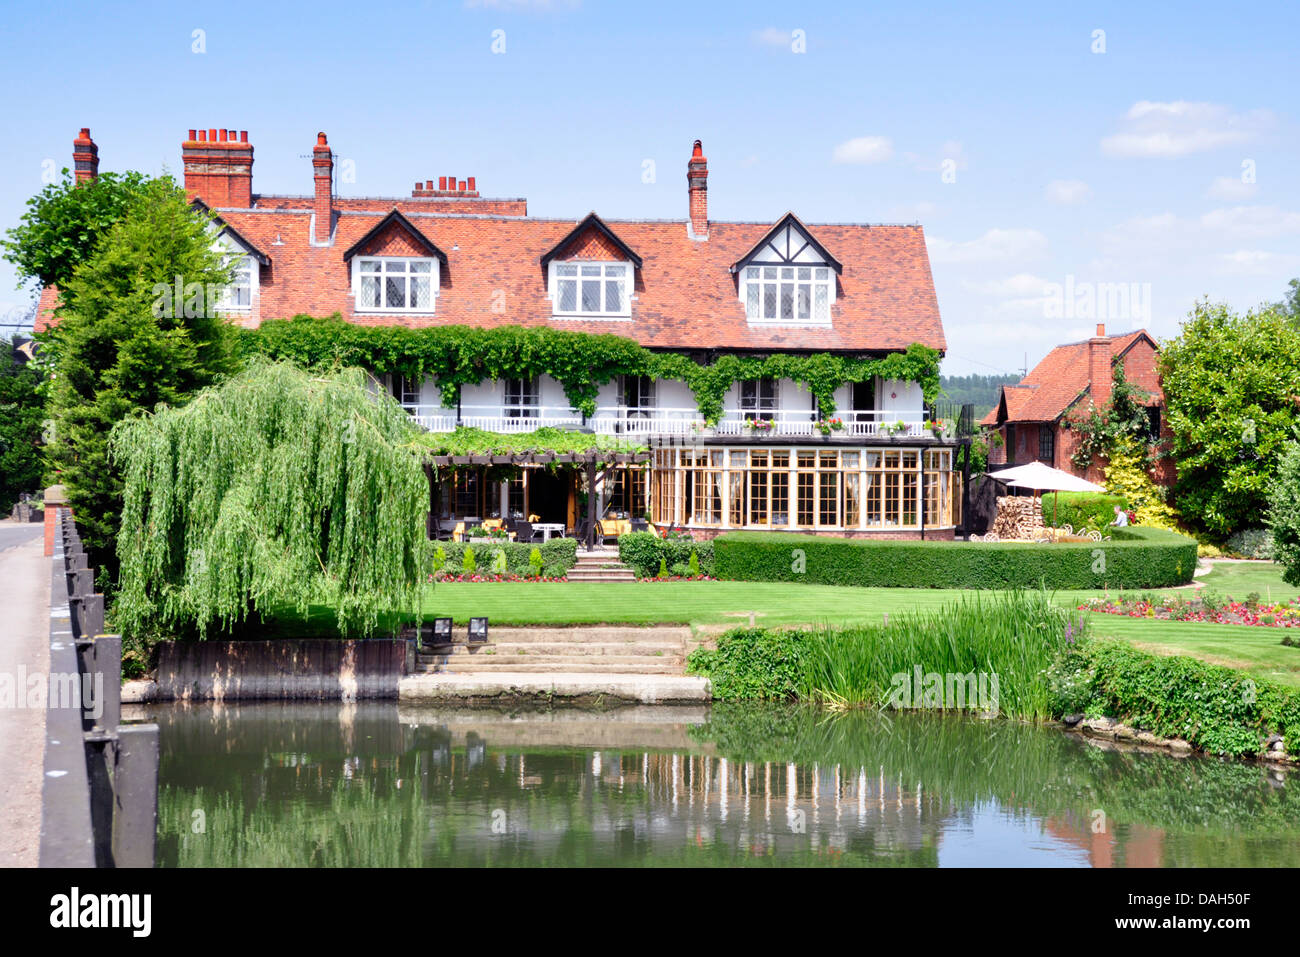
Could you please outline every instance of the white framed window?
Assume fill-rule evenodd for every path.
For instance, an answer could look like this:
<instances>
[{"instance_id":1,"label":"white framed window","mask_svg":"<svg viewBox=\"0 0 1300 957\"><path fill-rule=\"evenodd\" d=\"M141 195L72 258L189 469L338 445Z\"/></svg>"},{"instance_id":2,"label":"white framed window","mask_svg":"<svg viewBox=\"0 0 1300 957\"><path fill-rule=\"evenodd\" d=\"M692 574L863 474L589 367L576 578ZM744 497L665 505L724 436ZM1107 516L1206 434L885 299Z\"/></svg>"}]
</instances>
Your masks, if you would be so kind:
<instances>
[{"instance_id":1,"label":"white framed window","mask_svg":"<svg viewBox=\"0 0 1300 957\"><path fill-rule=\"evenodd\" d=\"M233 254L224 256L225 264L231 268L231 283L223 288L218 307L219 311L240 312L251 312L254 293L258 279L258 265L252 256Z\"/></svg>"},{"instance_id":2,"label":"white framed window","mask_svg":"<svg viewBox=\"0 0 1300 957\"><path fill-rule=\"evenodd\" d=\"M438 282L438 260L430 258L393 257L358 257L353 260L355 305L356 311L397 313L404 312L431 313L435 311L435 301Z\"/></svg>"},{"instance_id":3,"label":"white framed window","mask_svg":"<svg viewBox=\"0 0 1300 957\"><path fill-rule=\"evenodd\" d=\"M777 380L770 378L761 378L756 380L744 380L739 383L739 397L742 416L745 420L773 420L779 407L779 393Z\"/></svg>"},{"instance_id":4,"label":"white framed window","mask_svg":"<svg viewBox=\"0 0 1300 957\"><path fill-rule=\"evenodd\" d=\"M632 264L627 262L573 261L569 262L552 262L550 266L550 293L553 303L553 315L560 316L604 318L627 318L631 313Z\"/></svg>"},{"instance_id":5,"label":"white framed window","mask_svg":"<svg viewBox=\"0 0 1300 957\"><path fill-rule=\"evenodd\" d=\"M830 267L811 265L752 265L745 267L742 297L745 303L747 319L751 322L768 322L788 324L813 324L830 322L830 307L834 300L834 277Z\"/></svg>"}]
</instances>

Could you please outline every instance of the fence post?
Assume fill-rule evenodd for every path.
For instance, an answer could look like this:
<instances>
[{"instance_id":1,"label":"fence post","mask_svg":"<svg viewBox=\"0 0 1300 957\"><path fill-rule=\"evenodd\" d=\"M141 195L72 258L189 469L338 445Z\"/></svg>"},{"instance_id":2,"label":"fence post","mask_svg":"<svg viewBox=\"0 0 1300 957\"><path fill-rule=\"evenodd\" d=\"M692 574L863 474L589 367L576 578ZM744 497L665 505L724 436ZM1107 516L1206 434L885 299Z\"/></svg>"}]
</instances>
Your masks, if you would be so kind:
<instances>
[{"instance_id":1,"label":"fence post","mask_svg":"<svg viewBox=\"0 0 1300 957\"><path fill-rule=\"evenodd\" d=\"M112 857L115 867L152 868L155 861L158 804L157 795L157 781L159 760L159 728L157 724L125 725L118 728L117 757L114 773L114 807L112 834Z\"/></svg>"}]
</instances>

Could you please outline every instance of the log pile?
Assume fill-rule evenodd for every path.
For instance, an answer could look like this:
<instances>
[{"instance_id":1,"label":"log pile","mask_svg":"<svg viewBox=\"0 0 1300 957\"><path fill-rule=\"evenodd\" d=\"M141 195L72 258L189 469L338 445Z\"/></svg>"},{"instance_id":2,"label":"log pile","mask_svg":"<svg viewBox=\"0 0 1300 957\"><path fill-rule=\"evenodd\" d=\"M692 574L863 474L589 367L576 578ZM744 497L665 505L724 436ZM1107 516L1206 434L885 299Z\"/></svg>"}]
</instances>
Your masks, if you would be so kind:
<instances>
[{"instance_id":1,"label":"log pile","mask_svg":"<svg viewBox=\"0 0 1300 957\"><path fill-rule=\"evenodd\" d=\"M1000 540L1032 540L1044 537L1047 533L1042 518L1038 501L1035 497L1025 496L1003 496L997 498L997 510L992 530Z\"/></svg>"}]
</instances>

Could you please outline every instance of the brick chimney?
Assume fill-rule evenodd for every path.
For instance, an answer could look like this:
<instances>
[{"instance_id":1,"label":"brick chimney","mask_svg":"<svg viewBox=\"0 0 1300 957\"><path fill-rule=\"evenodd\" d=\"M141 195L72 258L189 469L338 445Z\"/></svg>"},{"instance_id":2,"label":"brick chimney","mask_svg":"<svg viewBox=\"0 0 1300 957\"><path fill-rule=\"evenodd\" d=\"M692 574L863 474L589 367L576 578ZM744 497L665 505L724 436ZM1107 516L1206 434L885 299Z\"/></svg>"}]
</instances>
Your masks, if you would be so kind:
<instances>
[{"instance_id":1,"label":"brick chimney","mask_svg":"<svg viewBox=\"0 0 1300 957\"><path fill-rule=\"evenodd\" d=\"M707 186L708 169L707 161L702 152L701 140L695 140L692 155L689 161L687 174L688 180L689 214L688 232L692 238L702 240L708 237Z\"/></svg>"},{"instance_id":2,"label":"brick chimney","mask_svg":"<svg viewBox=\"0 0 1300 957\"><path fill-rule=\"evenodd\" d=\"M74 141L73 155L75 174L75 182L79 184L92 181L97 178L98 170L98 148L91 138L89 128L82 128L79 135Z\"/></svg>"},{"instance_id":3,"label":"brick chimney","mask_svg":"<svg viewBox=\"0 0 1300 957\"><path fill-rule=\"evenodd\" d=\"M1099 409L1109 404L1112 388L1112 369L1110 340L1106 336L1104 323L1097 323L1096 335L1088 341L1088 355L1090 384L1089 388L1091 401Z\"/></svg>"},{"instance_id":4,"label":"brick chimney","mask_svg":"<svg viewBox=\"0 0 1300 957\"><path fill-rule=\"evenodd\" d=\"M182 148L185 188L190 198L198 198L211 207L248 208L252 206L252 181L253 147L248 141L247 131L209 129L205 130L190 129Z\"/></svg>"},{"instance_id":5,"label":"brick chimney","mask_svg":"<svg viewBox=\"0 0 1300 957\"><path fill-rule=\"evenodd\" d=\"M319 245L329 244L332 227L333 208L332 183L333 158L324 132L319 132L312 159L315 192L314 196L315 227L313 242Z\"/></svg>"},{"instance_id":6,"label":"brick chimney","mask_svg":"<svg viewBox=\"0 0 1300 957\"><path fill-rule=\"evenodd\" d=\"M433 180L426 180L423 184L417 181L411 194L412 198L479 198L479 194L476 188L476 177L469 177L465 180L458 180L454 177L439 176L436 190Z\"/></svg>"}]
</instances>

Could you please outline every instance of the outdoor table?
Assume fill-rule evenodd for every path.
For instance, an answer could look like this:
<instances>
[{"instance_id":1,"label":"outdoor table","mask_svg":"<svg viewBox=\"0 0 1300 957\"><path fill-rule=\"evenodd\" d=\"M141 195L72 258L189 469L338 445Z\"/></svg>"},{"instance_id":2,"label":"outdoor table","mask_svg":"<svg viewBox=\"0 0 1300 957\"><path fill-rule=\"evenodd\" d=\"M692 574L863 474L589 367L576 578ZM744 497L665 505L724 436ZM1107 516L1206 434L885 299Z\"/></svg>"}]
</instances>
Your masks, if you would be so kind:
<instances>
[{"instance_id":1,"label":"outdoor table","mask_svg":"<svg viewBox=\"0 0 1300 957\"><path fill-rule=\"evenodd\" d=\"M611 537L618 537L630 532L631 528L631 522L627 519L606 519L601 521L601 527L605 535Z\"/></svg>"},{"instance_id":2,"label":"outdoor table","mask_svg":"<svg viewBox=\"0 0 1300 957\"><path fill-rule=\"evenodd\" d=\"M542 532L544 542L549 541L553 535L563 536L566 526L562 523L540 523L533 525L534 530Z\"/></svg>"}]
</instances>

